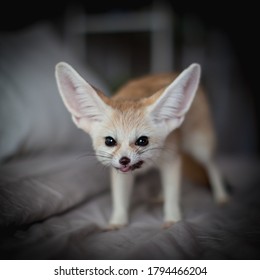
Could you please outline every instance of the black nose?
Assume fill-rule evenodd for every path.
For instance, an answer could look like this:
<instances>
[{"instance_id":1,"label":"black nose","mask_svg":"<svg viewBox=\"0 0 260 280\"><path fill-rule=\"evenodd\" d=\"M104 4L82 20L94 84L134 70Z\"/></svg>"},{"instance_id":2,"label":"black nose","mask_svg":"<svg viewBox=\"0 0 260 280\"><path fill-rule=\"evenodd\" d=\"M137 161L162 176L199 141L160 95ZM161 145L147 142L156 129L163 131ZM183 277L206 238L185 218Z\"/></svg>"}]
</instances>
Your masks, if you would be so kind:
<instances>
[{"instance_id":1,"label":"black nose","mask_svg":"<svg viewBox=\"0 0 260 280\"><path fill-rule=\"evenodd\" d=\"M129 164L131 160L127 157L122 157L119 161L119 162L121 165L125 165Z\"/></svg>"}]
</instances>

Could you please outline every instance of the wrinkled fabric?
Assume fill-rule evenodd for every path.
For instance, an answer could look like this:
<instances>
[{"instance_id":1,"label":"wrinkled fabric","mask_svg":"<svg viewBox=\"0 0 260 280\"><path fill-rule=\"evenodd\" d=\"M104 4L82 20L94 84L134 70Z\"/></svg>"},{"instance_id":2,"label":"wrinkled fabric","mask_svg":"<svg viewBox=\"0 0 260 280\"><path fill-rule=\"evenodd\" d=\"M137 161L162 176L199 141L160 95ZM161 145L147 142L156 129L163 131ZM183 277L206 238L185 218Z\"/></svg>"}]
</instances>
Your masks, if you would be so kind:
<instances>
[{"instance_id":1,"label":"wrinkled fabric","mask_svg":"<svg viewBox=\"0 0 260 280\"><path fill-rule=\"evenodd\" d=\"M181 202L184 219L167 229L162 229L162 205L151 203L152 196L161 187L157 172L153 171L137 178L133 193L130 212L130 222L128 226L116 231L104 231L111 212L111 195L109 185L109 172L94 160L87 157L79 157L75 154L61 155L52 155L39 159L22 160L1 169L1 176L0 199L0 216L2 235L0 248L1 258L8 259L259 259L260 245L259 162L240 159L225 159L219 162L225 176L232 186L232 198L228 205L220 207L213 202L210 190L204 186L195 185L185 180L183 181L182 196ZM35 167L32 171L31 165Z\"/></svg>"}]
</instances>

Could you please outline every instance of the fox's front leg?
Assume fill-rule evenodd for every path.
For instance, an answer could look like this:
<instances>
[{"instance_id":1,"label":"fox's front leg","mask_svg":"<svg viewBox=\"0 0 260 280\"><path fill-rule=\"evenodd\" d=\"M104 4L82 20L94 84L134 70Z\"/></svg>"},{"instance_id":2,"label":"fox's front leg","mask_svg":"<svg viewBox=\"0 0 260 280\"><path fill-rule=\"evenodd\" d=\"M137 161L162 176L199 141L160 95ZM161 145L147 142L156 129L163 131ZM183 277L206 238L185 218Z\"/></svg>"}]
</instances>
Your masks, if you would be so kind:
<instances>
[{"instance_id":1,"label":"fox's front leg","mask_svg":"<svg viewBox=\"0 0 260 280\"><path fill-rule=\"evenodd\" d=\"M113 206L112 215L109 224L109 229L117 229L127 225L128 221L128 213L133 184L134 177L132 173L128 173L124 174L119 172L113 168L111 171L111 182L112 198L112 202Z\"/></svg>"},{"instance_id":2,"label":"fox's front leg","mask_svg":"<svg viewBox=\"0 0 260 280\"><path fill-rule=\"evenodd\" d=\"M181 219L180 202L180 197L181 175L181 160L180 156L176 156L167 158L163 161L160 168L161 172L161 176L163 189L164 203L164 227L168 227Z\"/></svg>"}]
</instances>

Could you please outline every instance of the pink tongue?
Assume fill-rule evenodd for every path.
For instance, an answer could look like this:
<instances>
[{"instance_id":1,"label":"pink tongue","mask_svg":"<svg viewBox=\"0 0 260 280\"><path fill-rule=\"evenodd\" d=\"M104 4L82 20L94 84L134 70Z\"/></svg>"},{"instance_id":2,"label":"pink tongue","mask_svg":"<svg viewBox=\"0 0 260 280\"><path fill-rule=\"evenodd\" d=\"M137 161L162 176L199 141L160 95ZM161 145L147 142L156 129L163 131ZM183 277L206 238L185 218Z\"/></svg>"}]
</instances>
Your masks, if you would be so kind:
<instances>
[{"instance_id":1,"label":"pink tongue","mask_svg":"<svg viewBox=\"0 0 260 280\"><path fill-rule=\"evenodd\" d=\"M128 172L130 170L130 166L123 166L125 167L121 167L120 170L120 171L124 172Z\"/></svg>"}]
</instances>

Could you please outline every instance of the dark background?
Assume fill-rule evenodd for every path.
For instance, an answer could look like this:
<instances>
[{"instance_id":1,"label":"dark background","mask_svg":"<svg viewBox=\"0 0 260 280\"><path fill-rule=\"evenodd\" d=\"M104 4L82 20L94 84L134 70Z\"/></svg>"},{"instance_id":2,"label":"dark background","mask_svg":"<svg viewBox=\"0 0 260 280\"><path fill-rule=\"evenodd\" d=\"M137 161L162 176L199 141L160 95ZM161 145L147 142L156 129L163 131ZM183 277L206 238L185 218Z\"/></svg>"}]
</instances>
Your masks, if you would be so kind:
<instances>
[{"instance_id":1,"label":"dark background","mask_svg":"<svg viewBox=\"0 0 260 280\"><path fill-rule=\"evenodd\" d=\"M238 2L228 5L228 2L214 1L169 1L168 3L180 18L188 14L194 14L199 17L208 29L215 27L219 28L228 35L236 56L239 62L246 80L252 91L257 92L257 81L258 74L253 67L257 65L259 58L259 41L257 40L259 36L259 15L257 15L258 8L254 1ZM64 13L67 8L76 4L79 4L84 7L87 13L100 13L118 11L138 10L150 5L153 1L148 0L136 1L138 0L128 1L121 1L117 0L101 2L97 1L72 1L67 0L55 5L52 1L23 2L25 1L14 3L11 1L7 1L4 8L1 9L0 25L1 31L21 29L38 21L45 20L55 20L64 16Z\"/></svg>"},{"instance_id":2,"label":"dark background","mask_svg":"<svg viewBox=\"0 0 260 280\"><path fill-rule=\"evenodd\" d=\"M76 58L67 55L68 59L74 59L76 68L81 66L80 73L91 81L89 70L94 70L113 90L122 82L135 76L150 73L150 32L136 32L96 34L81 34L87 48L80 50L76 34L69 34L69 16L83 14L87 16L122 14L148 10L157 1L64 1L60 4L48 1L28 2L7 2L0 10L0 80L1 114L0 140L4 139L3 147L11 148L4 154L7 158L1 169L1 193L0 214L4 218L2 224L10 226L1 242L1 253L16 258L55 256L69 259L75 256L75 246L80 249L83 258L107 257L94 247L101 242L100 235L93 236L93 222L97 222L89 207L96 205L95 212L100 219L109 213L103 201L110 201L110 193L102 190L108 186L106 176L100 176L99 170L89 157L74 160L75 153L86 153L86 147L90 147L89 139L74 126L58 95L53 69L63 55L63 46L72 45ZM202 81L207 90L217 130L220 154L225 156L219 164L233 189L233 198L227 208L215 209L208 189L187 187L184 194L184 206L188 220L192 221L188 227L179 227L174 235L171 253L178 257L179 250L184 257L246 259L259 258L259 161L251 158L259 158L260 101L258 91L258 61L259 56L258 27L258 8L248 1L240 4L194 1L158 1L157 4L165 3L173 16L173 43L172 70L181 70L194 60L202 65ZM145 236L139 221L151 222L143 211L148 212L143 204L145 189L137 187L137 208L132 221L137 221L140 231L133 230L129 245L133 246L131 241L136 239L140 244L132 257L149 256L153 251L159 259L158 247L148 229L146 239L138 237ZM111 241L129 257L125 241L118 231ZM101 246L107 256L111 254L111 243L108 237L108 245ZM42 21L50 23L52 28L41 26ZM186 251L189 246L198 251L198 255L191 250ZM86 53L81 60L79 51ZM12 225L22 226L16 230ZM144 239L152 242L142 244ZM90 173L93 180L87 181ZM158 185L152 176L152 183ZM86 180L90 188L86 188Z\"/></svg>"},{"instance_id":3,"label":"dark background","mask_svg":"<svg viewBox=\"0 0 260 280\"><path fill-rule=\"evenodd\" d=\"M257 8L252 2L248 1L234 4L226 2L212 1L165 1L175 14L174 26L175 54L174 68L179 69L183 67L180 58L185 44L197 44L198 36L201 44L207 45L212 32L218 30L226 39L235 64L235 70L231 77L231 98L226 105L223 118L221 105L215 106L216 123L222 139L220 150L226 153L239 153L259 156L260 151L259 140L260 116L260 100L258 92L258 75L259 45L258 38L259 34ZM36 23L44 20L53 21L58 27L70 8L78 5L87 14L95 14L136 11L145 9L154 2L146 0L147 1L104 1L100 2L94 1L63 1L59 4L50 1L24 2L16 2L8 1L1 10L0 23L1 32L16 32ZM143 74L149 70L143 65L147 64L145 53L147 48L144 34L142 39L136 37L141 55L143 62L139 66L133 69L134 75ZM195 18L202 28L203 34L193 33L192 26L188 32L191 39L187 42L183 35L187 19ZM92 36L92 45L100 44L100 41L109 42L108 36L104 34L103 38ZM127 39L125 44L123 43L122 48L134 48L134 46L128 46ZM120 80L112 83L112 88L121 82L124 77ZM211 98L212 103L216 99L215 94ZM124 34L119 40L124 43ZM226 113L229 109L226 107L230 107L230 113ZM225 69L223 64L223 74ZM247 108L243 108L244 103Z\"/></svg>"}]
</instances>

